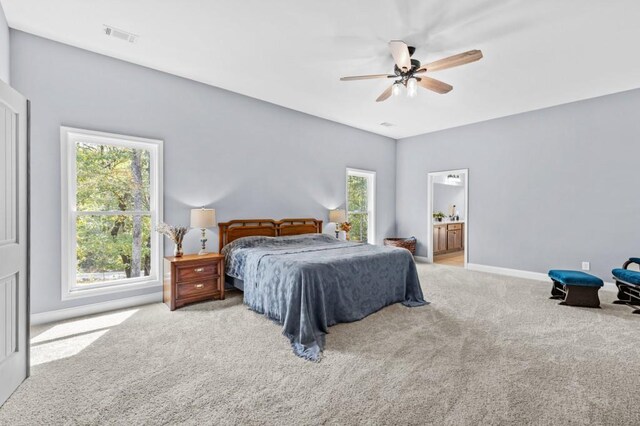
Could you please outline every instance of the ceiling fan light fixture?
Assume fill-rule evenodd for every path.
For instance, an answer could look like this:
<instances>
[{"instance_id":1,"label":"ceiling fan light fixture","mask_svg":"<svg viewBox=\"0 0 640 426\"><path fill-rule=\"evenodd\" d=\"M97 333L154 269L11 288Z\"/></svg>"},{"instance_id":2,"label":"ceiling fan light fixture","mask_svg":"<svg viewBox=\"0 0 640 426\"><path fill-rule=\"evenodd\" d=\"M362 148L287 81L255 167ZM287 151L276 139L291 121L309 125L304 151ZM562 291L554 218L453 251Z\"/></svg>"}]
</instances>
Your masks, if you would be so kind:
<instances>
[{"instance_id":1,"label":"ceiling fan light fixture","mask_svg":"<svg viewBox=\"0 0 640 426\"><path fill-rule=\"evenodd\" d=\"M398 81L393 84L392 92L393 96L398 96L401 94L403 87L403 85Z\"/></svg>"},{"instance_id":2,"label":"ceiling fan light fixture","mask_svg":"<svg viewBox=\"0 0 640 426\"><path fill-rule=\"evenodd\" d=\"M340 77L341 81L377 79L397 79L376 98L376 102L383 102L392 96L396 97L403 94L410 98L417 97L418 86L436 93L443 94L449 93L453 88L451 85L425 75L425 73L456 67L480 60L484 56L480 50L472 50L438 60L423 66L419 60L411 58L416 48L409 46L401 40L390 40L389 45L390 53L394 60L394 67L393 74L377 74ZM419 78L415 74L420 74Z\"/></svg>"},{"instance_id":3,"label":"ceiling fan light fixture","mask_svg":"<svg viewBox=\"0 0 640 426\"><path fill-rule=\"evenodd\" d=\"M417 80L414 78L409 78L406 85L407 89L407 96L411 98L412 98L416 97L417 93Z\"/></svg>"}]
</instances>

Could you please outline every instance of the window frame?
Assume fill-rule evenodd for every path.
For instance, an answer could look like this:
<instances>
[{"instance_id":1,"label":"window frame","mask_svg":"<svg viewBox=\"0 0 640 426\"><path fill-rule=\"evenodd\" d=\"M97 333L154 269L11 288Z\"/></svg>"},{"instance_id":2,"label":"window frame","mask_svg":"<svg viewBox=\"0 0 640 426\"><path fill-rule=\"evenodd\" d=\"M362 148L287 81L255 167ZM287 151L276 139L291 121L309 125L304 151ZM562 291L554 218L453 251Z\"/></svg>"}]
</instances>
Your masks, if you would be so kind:
<instances>
[{"instance_id":1,"label":"window frame","mask_svg":"<svg viewBox=\"0 0 640 426\"><path fill-rule=\"evenodd\" d=\"M60 126L61 152L61 266L61 300L82 298L152 287L162 287L162 278L163 242L161 236L153 230L163 219L163 141L159 140ZM149 276L107 281L94 284L85 284L80 286L76 283L77 259L76 219L78 215L76 208L76 196L77 182L75 145L78 141L122 147L149 150L150 181L149 196L150 210L142 212L130 211L82 211L80 215L109 215L123 213L129 214L142 213L151 217L151 267Z\"/></svg>"},{"instance_id":2,"label":"window frame","mask_svg":"<svg viewBox=\"0 0 640 426\"><path fill-rule=\"evenodd\" d=\"M348 167L346 170L345 181L345 208L348 219L349 211L349 193L348 180L349 176L353 176L365 178L368 180L367 191L367 199L368 203L367 210L368 219L367 230L367 242L370 244L375 244L375 235L376 203L376 171L353 168ZM360 213L358 210L353 212Z\"/></svg>"}]
</instances>

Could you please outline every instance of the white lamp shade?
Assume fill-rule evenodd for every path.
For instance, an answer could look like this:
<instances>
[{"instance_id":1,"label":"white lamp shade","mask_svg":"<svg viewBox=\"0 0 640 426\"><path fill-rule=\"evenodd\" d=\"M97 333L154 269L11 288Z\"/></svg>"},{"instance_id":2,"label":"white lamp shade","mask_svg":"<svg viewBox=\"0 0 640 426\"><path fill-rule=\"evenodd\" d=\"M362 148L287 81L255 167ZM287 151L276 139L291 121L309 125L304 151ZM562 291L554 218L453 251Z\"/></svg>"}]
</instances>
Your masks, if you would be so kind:
<instances>
[{"instance_id":1,"label":"white lamp shade","mask_svg":"<svg viewBox=\"0 0 640 426\"><path fill-rule=\"evenodd\" d=\"M198 209L191 209L191 218L190 223L192 228L198 228L202 229L207 228L211 228L216 226L216 220L215 209L207 209L202 208Z\"/></svg>"},{"instance_id":2,"label":"white lamp shade","mask_svg":"<svg viewBox=\"0 0 640 426\"><path fill-rule=\"evenodd\" d=\"M329 222L340 223L345 222L346 220L346 211L343 209L332 209L334 210L329 210Z\"/></svg>"}]
</instances>

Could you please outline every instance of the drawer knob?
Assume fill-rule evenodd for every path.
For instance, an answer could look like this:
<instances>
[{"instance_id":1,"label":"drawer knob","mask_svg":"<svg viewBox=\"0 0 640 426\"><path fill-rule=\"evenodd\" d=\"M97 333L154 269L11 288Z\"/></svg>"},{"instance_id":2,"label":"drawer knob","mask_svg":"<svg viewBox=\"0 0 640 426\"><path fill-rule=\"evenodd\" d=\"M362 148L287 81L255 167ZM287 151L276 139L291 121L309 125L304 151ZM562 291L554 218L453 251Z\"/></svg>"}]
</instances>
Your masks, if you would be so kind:
<instances>
[{"instance_id":1,"label":"drawer knob","mask_svg":"<svg viewBox=\"0 0 640 426\"><path fill-rule=\"evenodd\" d=\"M203 288L204 286L204 284L196 284L195 287L198 288Z\"/></svg>"},{"instance_id":2,"label":"drawer knob","mask_svg":"<svg viewBox=\"0 0 640 426\"><path fill-rule=\"evenodd\" d=\"M200 268L196 268L195 267L194 272L200 273L198 272L203 272L205 268L203 267L198 267Z\"/></svg>"}]
</instances>

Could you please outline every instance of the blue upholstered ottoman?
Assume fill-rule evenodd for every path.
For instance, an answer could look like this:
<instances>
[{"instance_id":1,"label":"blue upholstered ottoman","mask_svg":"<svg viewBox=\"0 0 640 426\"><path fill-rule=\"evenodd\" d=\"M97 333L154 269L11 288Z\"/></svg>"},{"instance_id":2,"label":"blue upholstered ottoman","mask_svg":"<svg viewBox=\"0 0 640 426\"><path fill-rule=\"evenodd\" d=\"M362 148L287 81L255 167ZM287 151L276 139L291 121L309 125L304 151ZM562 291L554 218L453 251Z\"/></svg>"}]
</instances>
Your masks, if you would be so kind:
<instances>
[{"instance_id":1,"label":"blue upholstered ottoman","mask_svg":"<svg viewBox=\"0 0 640 426\"><path fill-rule=\"evenodd\" d=\"M563 270L550 270L548 274L553 282L551 293L551 299L562 299L561 304L572 306L592 307L596 308L600 307L600 303L598 295L598 291L605 283L599 278L581 271Z\"/></svg>"},{"instance_id":2,"label":"blue upholstered ottoman","mask_svg":"<svg viewBox=\"0 0 640 426\"><path fill-rule=\"evenodd\" d=\"M622 268L613 269L612 272L614 279L618 288L618 299L612 303L616 304L624 304L637 307L640 307L640 272L627 269L632 264L640 265L640 258L633 257L624 263ZM640 314L640 309L636 309L632 312L635 314Z\"/></svg>"}]
</instances>

